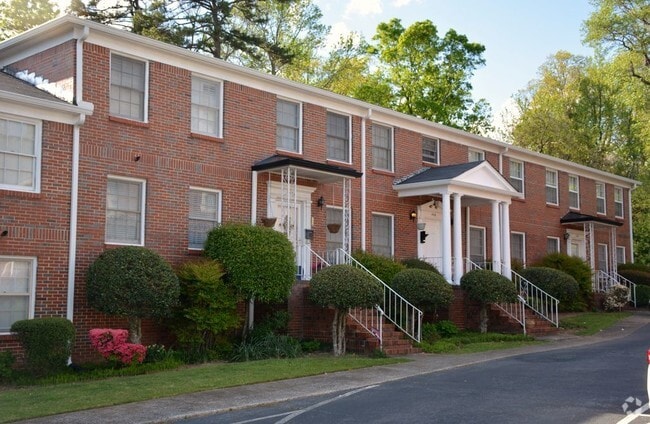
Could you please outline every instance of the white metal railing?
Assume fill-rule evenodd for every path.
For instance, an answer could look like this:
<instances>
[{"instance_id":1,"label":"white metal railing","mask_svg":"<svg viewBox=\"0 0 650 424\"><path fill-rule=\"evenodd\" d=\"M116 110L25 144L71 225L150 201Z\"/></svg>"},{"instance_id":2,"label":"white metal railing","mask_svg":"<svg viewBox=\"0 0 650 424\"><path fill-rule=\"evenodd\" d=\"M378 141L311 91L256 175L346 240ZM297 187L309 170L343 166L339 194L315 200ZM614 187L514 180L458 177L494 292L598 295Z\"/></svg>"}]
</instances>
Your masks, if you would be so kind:
<instances>
[{"instance_id":1,"label":"white metal railing","mask_svg":"<svg viewBox=\"0 0 650 424\"><path fill-rule=\"evenodd\" d=\"M338 249L333 252L328 252L325 256L326 260L331 264L348 264L364 270L382 285L384 294L383 299L383 307L379 306L378 307L386 318L394 324L403 332L417 342L420 342L421 338L422 322L423 312L417 308L400 295L374 274L349 254L342 249Z\"/></svg>"},{"instance_id":2,"label":"white metal railing","mask_svg":"<svg viewBox=\"0 0 650 424\"><path fill-rule=\"evenodd\" d=\"M629 290L629 294L628 297L629 301L633 303L635 309L637 305L636 296L636 283L634 283L628 279L621 275L616 272L613 272L613 277L617 280L619 284L626 286Z\"/></svg>"},{"instance_id":3,"label":"white metal railing","mask_svg":"<svg viewBox=\"0 0 650 424\"><path fill-rule=\"evenodd\" d=\"M524 335L528 334L527 333L526 324L526 301L521 295L517 295L517 302L513 303L499 303L495 304L496 307L511 317L521 325L522 325Z\"/></svg>"},{"instance_id":4,"label":"white metal railing","mask_svg":"<svg viewBox=\"0 0 650 424\"><path fill-rule=\"evenodd\" d=\"M384 314L382 309L378 306L374 308L351 308L349 311L349 316L367 331L377 338L381 349L383 348L383 318Z\"/></svg>"},{"instance_id":5,"label":"white metal railing","mask_svg":"<svg viewBox=\"0 0 650 424\"><path fill-rule=\"evenodd\" d=\"M559 311L558 313L559 300L549 294L511 269L512 279L515 284L518 293L525 301L526 305L540 316L559 328Z\"/></svg>"},{"instance_id":6,"label":"white metal railing","mask_svg":"<svg viewBox=\"0 0 650 424\"><path fill-rule=\"evenodd\" d=\"M592 287L595 292L602 293L607 293L614 285L622 285L628 288L628 301L632 302L635 308L636 306L636 284L616 272L610 274L598 269L593 278Z\"/></svg>"}]
</instances>

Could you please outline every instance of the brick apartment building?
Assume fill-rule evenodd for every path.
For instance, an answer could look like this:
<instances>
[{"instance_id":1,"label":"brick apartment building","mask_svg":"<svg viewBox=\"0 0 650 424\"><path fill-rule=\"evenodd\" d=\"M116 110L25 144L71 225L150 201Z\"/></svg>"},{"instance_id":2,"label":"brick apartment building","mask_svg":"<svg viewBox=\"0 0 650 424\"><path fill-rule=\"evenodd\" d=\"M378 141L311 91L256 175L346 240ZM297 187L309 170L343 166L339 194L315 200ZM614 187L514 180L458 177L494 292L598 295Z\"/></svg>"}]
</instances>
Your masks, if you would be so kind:
<instances>
[{"instance_id":1,"label":"brick apartment building","mask_svg":"<svg viewBox=\"0 0 650 424\"><path fill-rule=\"evenodd\" d=\"M78 330L77 356L91 354L85 335L90 328L125 325L121 320L102 315L87 306L84 287L87 267L103 250L118 245L143 245L158 252L174 265L199 254L207 231L220 222L268 223L288 235L296 248L299 279L309 280L314 256L340 247L348 251L360 249L398 258L422 257L436 265L450 283L458 283L469 257L475 263L490 262L495 270L509 276L512 260L530 265L550 251L582 256L593 268L614 273L617 263L633 261L630 195L636 181L468 133L335 94L250 70L123 31L66 15L0 44L0 198L0 350L17 347L8 329L15 320L57 315L73 320Z\"/></svg>"}]
</instances>

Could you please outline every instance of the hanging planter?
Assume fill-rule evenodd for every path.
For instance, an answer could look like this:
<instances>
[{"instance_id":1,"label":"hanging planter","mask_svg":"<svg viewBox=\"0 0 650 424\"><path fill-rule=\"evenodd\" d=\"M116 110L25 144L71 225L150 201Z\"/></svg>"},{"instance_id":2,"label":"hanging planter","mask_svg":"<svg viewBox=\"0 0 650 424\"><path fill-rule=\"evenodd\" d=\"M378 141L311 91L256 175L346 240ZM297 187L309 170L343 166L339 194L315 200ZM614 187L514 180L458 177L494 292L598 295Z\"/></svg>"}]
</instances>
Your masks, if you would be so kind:
<instances>
[{"instance_id":1,"label":"hanging planter","mask_svg":"<svg viewBox=\"0 0 650 424\"><path fill-rule=\"evenodd\" d=\"M341 224L335 223L331 223L326 225L329 232L332 233L338 233L339 229L340 231Z\"/></svg>"},{"instance_id":2,"label":"hanging planter","mask_svg":"<svg viewBox=\"0 0 650 424\"><path fill-rule=\"evenodd\" d=\"M261 219L262 223L265 227L274 227L277 220L277 218L275 217L266 217L268 218L263 218Z\"/></svg>"}]
</instances>

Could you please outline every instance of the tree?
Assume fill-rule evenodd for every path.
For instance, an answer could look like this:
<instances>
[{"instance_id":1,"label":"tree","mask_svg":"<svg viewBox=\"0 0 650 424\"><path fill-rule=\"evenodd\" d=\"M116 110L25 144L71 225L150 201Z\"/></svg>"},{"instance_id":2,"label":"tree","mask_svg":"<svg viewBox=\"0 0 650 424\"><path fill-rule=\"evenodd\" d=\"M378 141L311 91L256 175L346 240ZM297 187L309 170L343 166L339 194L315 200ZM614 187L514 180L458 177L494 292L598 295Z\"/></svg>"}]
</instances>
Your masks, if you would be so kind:
<instances>
[{"instance_id":1,"label":"tree","mask_svg":"<svg viewBox=\"0 0 650 424\"><path fill-rule=\"evenodd\" d=\"M223 266L226 272L225 281L243 298L248 301L248 307L251 308L254 300L265 302L279 302L288 298L292 286L296 278L295 256L292 244L285 235L270 228L243 224L224 224L211 230L206 241L204 253L207 257L219 261ZM245 331L253 326L252 309L249 310L249 321Z\"/></svg>"},{"instance_id":2,"label":"tree","mask_svg":"<svg viewBox=\"0 0 650 424\"><path fill-rule=\"evenodd\" d=\"M9 38L48 21L56 17L59 12L55 4L48 0L9 0L0 3L0 41Z\"/></svg>"},{"instance_id":3,"label":"tree","mask_svg":"<svg viewBox=\"0 0 650 424\"><path fill-rule=\"evenodd\" d=\"M390 287L407 300L418 308L435 312L439 308L448 306L453 300L453 291L450 284L438 272L422 269L407 269L396 274Z\"/></svg>"},{"instance_id":4,"label":"tree","mask_svg":"<svg viewBox=\"0 0 650 424\"><path fill-rule=\"evenodd\" d=\"M400 20L395 18L387 22L379 24L372 43L368 46L368 50L375 60L372 67L376 70L370 75L367 83L357 89L354 96L404 113L447 125L467 130L485 127L489 119L489 108L483 100L476 104L471 97L472 87L470 81L474 71L485 63L482 55L486 48L478 43L469 42L466 36L451 29L441 38L436 27L430 20L416 22L407 28L403 27Z\"/></svg>"},{"instance_id":5,"label":"tree","mask_svg":"<svg viewBox=\"0 0 650 424\"><path fill-rule=\"evenodd\" d=\"M168 316L176 305L179 297L179 282L170 265L158 254L144 247L132 246L124 246L105 251L90 265L87 275L87 298L91 307L109 315L124 316L128 318L129 326L129 336L131 343L139 344L142 336L141 323L142 318L162 318Z\"/></svg>"},{"instance_id":6,"label":"tree","mask_svg":"<svg viewBox=\"0 0 650 424\"><path fill-rule=\"evenodd\" d=\"M511 303L516 301L517 295L514 283L507 278L495 272L481 269L477 269L466 273L461 279L461 287L467 292L470 299L480 303L480 329L481 333L486 333L488 326L488 319L487 308L489 304L502 302Z\"/></svg>"},{"instance_id":7,"label":"tree","mask_svg":"<svg viewBox=\"0 0 650 424\"><path fill-rule=\"evenodd\" d=\"M310 299L323 307L332 307L336 310L332 325L333 354L339 356L345 354L346 348L345 328L347 315L350 308L372 308L381 301L383 294L383 288L374 278L362 270L349 265L335 265L323 269L314 275L310 283Z\"/></svg>"}]
</instances>

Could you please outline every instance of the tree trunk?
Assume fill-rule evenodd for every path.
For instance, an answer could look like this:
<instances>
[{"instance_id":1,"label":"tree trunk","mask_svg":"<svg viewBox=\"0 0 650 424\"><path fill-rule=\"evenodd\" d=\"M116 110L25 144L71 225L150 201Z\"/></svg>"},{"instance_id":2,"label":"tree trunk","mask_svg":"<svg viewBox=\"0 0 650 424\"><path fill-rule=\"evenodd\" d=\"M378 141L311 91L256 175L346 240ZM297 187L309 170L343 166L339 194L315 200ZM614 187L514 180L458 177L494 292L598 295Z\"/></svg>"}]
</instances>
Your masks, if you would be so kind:
<instances>
[{"instance_id":1,"label":"tree trunk","mask_svg":"<svg viewBox=\"0 0 650 424\"><path fill-rule=\"evenodd\" d=\"M487 304L482 303L484 304L481 304L480 315L480 332L483 334L487 332L488 318L487 308Z\"/></svg>"},{"instance_id":2,"label":"tree trunk","mask_svg":"<svg viewBox=\"0 0 650 424\"><path fill-rule=\"evenodd\" d=\"M334 319L332 325L333 352L335 356L340 356L346 353L346 345L345 330L346 324L347 310L342 311L338 309L335 312Z\"/></svg>"},{"instance_id":3,"label":"tree trunk","mask_svg":"<svg viewBox=\"0 0 650 424\"><path fill-rule=\"evenodd\" d=\"M128 317L129 329L129 339L130 343L137 344L141 344L141 337L142 333L141 328L141 318L137 317Z\"/></svg>"}]
</instances>

